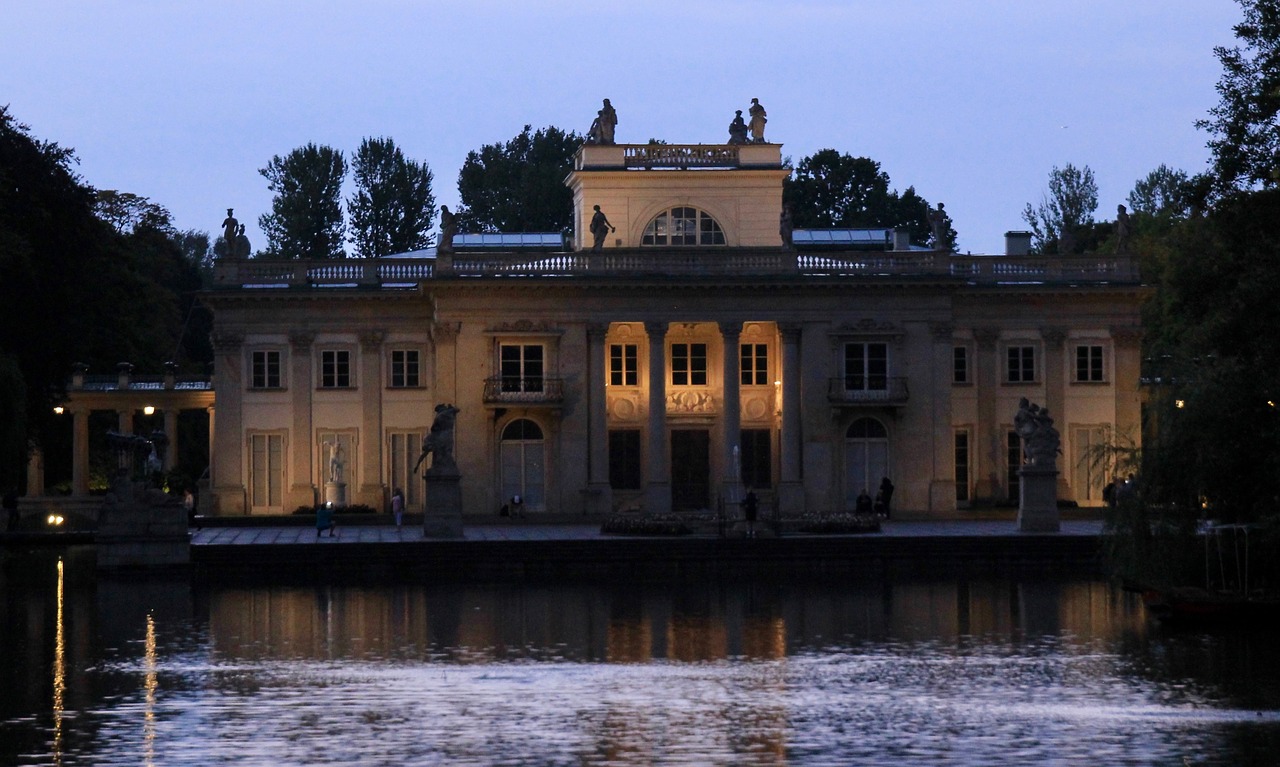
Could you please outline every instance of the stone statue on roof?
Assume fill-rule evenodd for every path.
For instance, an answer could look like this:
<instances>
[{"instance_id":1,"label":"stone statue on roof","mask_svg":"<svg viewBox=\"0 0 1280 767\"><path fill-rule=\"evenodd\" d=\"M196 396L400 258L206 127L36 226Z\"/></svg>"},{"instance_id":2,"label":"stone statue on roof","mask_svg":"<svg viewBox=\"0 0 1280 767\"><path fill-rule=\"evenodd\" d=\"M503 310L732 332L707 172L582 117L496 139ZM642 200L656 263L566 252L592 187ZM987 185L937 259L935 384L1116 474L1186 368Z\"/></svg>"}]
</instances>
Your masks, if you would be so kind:
<instances>
[{"instance_id":1,"label":"stone statue on roof","mask_svg":"<svg viewBox=\"0 0 1280 767\"><path fill-rule=\"evenodd\" d=\"M749 126L752 137L752 143L765 143L764 132L767 121L766 116L766 111L757 98L752 98L752 103L749 109L750 121Z\"/></svg>"},{"instance_id":2,"label":"stone statue on roof","mask_svg":"<svg viewBox=\"0 0 1280 767\"><path fill-rule=\"evenodd\" d=\"M742 116L742 110L736 110L736 116L731 122L728 129L729 135L728 145L740 145L748 143L747 133L749 129Z\"/></svg>"},{"instance_id":3,"label":"stone statue on roof","mask_svg":"<svg viewBox=\"0 0 1280 767\"><path fill-rule=\"evenodd\" d=\"M950 250L952 246L950 234L951 228L951 220L945 211L943 203L939 202L935 210L930 210L927 215L928 221L931 229L933 249L939 251Z\"/></svg>"},{"instance_id":4,"label":"stone statue on roof","mask_svg":"<svg viewBox=\"0 0 1280 767\"><path fill-rule=\"evenodd\" d=\"M233 208L228 208L226 217L222 224L224 231L223 237L230 247L235 243L238 232L239 223L233 214ZM230 249L234 254L234 247Z\"/></svg>"},{"instance_id":5,"label":"stone statue on roof","mask_svg":"<svg viewBox=\"0 0 1280 767\"><path fill-rule=\"evenodd\" d=\"M1131 232L1131 221L1125 205L1119 204L1117 210L1117 217L1115 227L1116 253L1128 253L1128 243Z\"/></svg>"},{"instance_id":6,"label":"stone statue on roof","mask_svg":"<svg viewBox=\"0 0 1280 767\"><path fill-rule=\"evenodd\" d=\"M615 144L615 130L617 122L616 110L612 106L608 98L603 100L603 105L588 132L587 144L610 145Z\"/></svg>"},{"instance_id":7,"label":"stone statue on roof","mask_svg":"<svg viewBox=\"0 0 1280 767\"><path fill-rule=\"evenodd\" d=\"M441 205L440 230L439 240L437 246L437 253L453 253L453 240L456 233L456 214L450 212L446 205Z\"/></svg>"}]
</instances>

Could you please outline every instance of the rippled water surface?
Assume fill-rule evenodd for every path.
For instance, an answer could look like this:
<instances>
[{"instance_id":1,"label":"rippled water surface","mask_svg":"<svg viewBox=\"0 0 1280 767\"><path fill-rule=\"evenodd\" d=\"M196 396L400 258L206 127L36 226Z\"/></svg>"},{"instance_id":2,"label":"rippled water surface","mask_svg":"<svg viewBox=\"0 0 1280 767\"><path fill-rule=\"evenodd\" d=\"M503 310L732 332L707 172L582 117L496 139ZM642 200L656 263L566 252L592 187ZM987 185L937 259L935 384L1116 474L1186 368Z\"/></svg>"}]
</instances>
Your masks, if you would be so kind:
<instances>
[{"instance_id":1,"label":"rippled water surface","mask_svg":"<svg viewBox=\"0 0 1280 767\"><path fill-rule=\"evenodd\" d=\"M1272 765L1280 762L1280 660L1268 632L1171 630L1149 621L1137 600L1100 582L1038 578L879 577L848 582L474 586L411 584L356 587L191 587L186 581L112 581L95 578L91 555L7 555L0 584L0 765L407 765L717 765L972 764Z\"/></svg>"}]
</instances>

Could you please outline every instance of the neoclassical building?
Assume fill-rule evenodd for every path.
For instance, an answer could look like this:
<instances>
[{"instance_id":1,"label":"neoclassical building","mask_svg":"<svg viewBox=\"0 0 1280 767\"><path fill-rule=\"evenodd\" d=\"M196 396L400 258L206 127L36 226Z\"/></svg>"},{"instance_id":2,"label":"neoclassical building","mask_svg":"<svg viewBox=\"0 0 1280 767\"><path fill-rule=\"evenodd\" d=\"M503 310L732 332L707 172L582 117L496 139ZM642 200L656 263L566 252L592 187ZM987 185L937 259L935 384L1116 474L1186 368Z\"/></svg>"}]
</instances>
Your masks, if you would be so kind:
<instances>
[{"instance_id":1,"label":"neoclassical building","mask_svg":"<svg viewBox=\"0 0 1280 767\"><path fill-rule=\"evenodd\" d=\"M410 510L421 510L424 483L411 473L437 403L457 405L456 450L465 515L493 515L513 494L523 496L526 513L587 514L713 508L749 487L785 514L841 510L889 476L897 487L893 506L905 513L944 517L975 502L1016 499L1020 451L1011 423L1022 396L1048 407L1063 438L1059 498L1096 506L1107 478L1086 458L1089 448L1120 434L1139 436L1139 305L1145 295L1134 260L1125 255L1029 256L1025 236L1011 232L1006 255L973 256L913 247L892 230L796 231L788 248L779 229L785 169L779 145L585 145L566 180L574 195L576 235L459 235L452 253L323 262L220 261L205 302L214 312L216 420L211 471L214 514L275 514L323 501L333 446L339 446L348 502L384 507L393 487L404 488ZM596 205L614 227L596 251L588 231Z\"/></svg>"}]
</instances>

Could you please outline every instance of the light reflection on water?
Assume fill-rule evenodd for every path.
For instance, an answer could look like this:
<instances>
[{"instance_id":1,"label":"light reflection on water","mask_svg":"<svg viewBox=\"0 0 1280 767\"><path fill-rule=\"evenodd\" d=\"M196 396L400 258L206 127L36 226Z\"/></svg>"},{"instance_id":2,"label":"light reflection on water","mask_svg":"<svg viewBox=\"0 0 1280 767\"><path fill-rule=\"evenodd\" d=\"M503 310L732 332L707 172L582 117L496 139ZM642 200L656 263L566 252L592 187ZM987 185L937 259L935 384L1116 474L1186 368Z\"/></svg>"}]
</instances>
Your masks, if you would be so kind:
<instances>
[{"instance_id":1,"label":"light reflection on water","mask_svg":"<svg viewBox=\"0 0 1280 767\"><path fill-rule=\"evenodd\" d=\"M16 578L8 562L0 585L4 689L29 691L0 699L0 764L370 764L622 765L1031 764L1272 764L1280 746L1280 672L1267 636L1236 633L1171 633L1148 622L1135 600L1098 582L1033 579L903 579L858 583L547 586L396 586L188 590L186 583L113 583L84 577L71 561L64 611L31 568ZM64 637L65 657L55 654L54 639Z\"/></svg>"}]
</instances>

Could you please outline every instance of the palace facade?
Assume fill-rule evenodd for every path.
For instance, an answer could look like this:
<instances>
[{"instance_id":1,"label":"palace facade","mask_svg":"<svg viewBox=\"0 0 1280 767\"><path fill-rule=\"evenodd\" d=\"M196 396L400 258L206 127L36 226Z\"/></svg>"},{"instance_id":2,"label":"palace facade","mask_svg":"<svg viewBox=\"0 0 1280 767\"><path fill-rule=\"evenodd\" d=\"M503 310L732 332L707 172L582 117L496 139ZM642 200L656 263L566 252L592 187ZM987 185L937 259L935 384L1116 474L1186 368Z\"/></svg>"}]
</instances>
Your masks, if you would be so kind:
<instances>
[{"instance_id":1,"label":"palace facade","mask_svg":"<svg viewBox=\"0 0 1280 767\"><path fill-rule=\"evenodd\" d=\"M1139 305L1145 295L1134 260L1125 255L1027 256L1025 235L1011 232L1006 255L976 256L913 247L894 230L796 231L788 248L779 227L785 169L778 144L739 145L583 145L566 182L573 190L577 233L572 241L545 235L459 235L452 253L323 262L221 260L204 302L214 311L216 412L211 465L212 512L224 515L283 513L324 501L333 445L339 446L348 501L384 509L393 487L404 489L410 512L423 509L424 482L412 472L438 403L458 406L455 452L466 515L492 515L515 494L523 498L525 512L598 515L635 508L654 513L735 503L747 486L784 514L847 510L864 489L873 494L884 476L895 484L894 509L921 516L946 516L973 503L1016 500L1020 449L1011 424L1022 396L1048 408L1062 436L1058 497L1097 506L1107 477L1087 458L1090 449L1120 434L1139 437ZM615 227L597 251L587 235L596 205Z\"/></svg>"}]
</instances>

